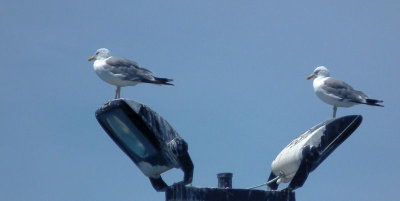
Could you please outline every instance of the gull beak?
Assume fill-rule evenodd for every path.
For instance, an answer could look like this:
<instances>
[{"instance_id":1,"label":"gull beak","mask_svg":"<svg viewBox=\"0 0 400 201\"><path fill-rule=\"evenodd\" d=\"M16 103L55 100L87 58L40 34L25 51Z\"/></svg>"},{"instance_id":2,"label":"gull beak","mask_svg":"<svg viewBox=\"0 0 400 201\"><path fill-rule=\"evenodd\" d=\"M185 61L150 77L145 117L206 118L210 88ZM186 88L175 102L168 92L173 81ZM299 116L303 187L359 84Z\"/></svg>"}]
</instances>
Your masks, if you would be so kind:
<instances>
[{"instance_id":1,"label":"gull beak","mask_svg":"<svg viewBox=\"0 0 400 201\"><path fill-rule=\"evenodd\" d=\"M88 57L88 61L90 61L94 60L94 57L90 57L89 59Z\"/></svg>"},{"instance_id":2,"label":"gull beak","mask_svg":"<svg viewBox=\"0 0 400 201\"><path fill-rule=\"evenodd\" d=\"M308 76L307 79L308 80L312 79L312 78L316 75L312 74Z\"/></svg>"}]
</instances>

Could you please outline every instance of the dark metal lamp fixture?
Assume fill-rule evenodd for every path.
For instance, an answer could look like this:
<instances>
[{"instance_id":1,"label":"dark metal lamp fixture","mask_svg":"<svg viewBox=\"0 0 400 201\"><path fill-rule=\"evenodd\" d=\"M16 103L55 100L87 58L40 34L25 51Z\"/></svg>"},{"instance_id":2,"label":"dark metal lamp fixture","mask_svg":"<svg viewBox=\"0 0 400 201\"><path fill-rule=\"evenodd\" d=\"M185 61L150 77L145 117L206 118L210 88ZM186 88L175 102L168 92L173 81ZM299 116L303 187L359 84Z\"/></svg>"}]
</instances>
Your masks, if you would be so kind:
<instances>
[{"instance_id":1,"label":"dark metal lamp fixture","mask_svg":"<svg viewBox=\"0 0 400 201\"><path fill-rule=\"evenodd\" d=\"M117 99L106 104L96 111L96 117L101 126L114 141L132 160L137 166L150 180L154 188L158 191L165 191L168 186L162 179L161 174L173 168L180 168L184 173L184 179L177 183L182 184L188 184L192 182L193 172L194 167L188 152L188 145L168 123L159 115L148 107L140 103L131 100L121 99Z\"/></svg>"}]
</instances>

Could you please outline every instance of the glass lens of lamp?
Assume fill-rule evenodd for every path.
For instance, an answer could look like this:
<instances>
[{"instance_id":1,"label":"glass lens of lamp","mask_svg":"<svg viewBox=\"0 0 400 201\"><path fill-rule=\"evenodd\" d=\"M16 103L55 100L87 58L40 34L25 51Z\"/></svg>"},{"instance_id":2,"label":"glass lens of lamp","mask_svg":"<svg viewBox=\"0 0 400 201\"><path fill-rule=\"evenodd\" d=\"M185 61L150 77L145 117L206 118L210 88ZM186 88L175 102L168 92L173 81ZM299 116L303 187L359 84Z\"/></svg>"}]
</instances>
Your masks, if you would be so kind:
<instances>
[{"instance_id":1,"label":"glass lens of lamp","mask_svg":"<svg viewBox=\"0 0 400 201\"><path fill-rule=\"evenodd\" d=\"M115 109L117 110L110 111L108 115L106 115L105 120L109 127L113 132L118 139L118 141L124 145L128 150L126 150L137 156L143 159L147 158L156 154L157 154L157 151L151 143L145 138L143 134L131 121L121 109Z\"/></svg>"}]
</instances>

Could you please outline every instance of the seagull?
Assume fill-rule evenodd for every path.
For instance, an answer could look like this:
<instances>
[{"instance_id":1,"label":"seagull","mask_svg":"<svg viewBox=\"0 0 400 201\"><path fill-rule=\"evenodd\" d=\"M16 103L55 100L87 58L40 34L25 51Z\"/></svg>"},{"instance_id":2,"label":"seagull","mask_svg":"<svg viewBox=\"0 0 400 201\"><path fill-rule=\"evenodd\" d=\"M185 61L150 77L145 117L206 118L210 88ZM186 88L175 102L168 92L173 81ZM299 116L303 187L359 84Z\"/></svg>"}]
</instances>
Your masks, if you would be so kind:
<instances>
[{"instance_id":1,"label":"seagull","mask_svg":"<svg viewBox=\"0 0 400 201\"><path fill-rule=\"evenodd\" d=\"M104 48L101 48L96 51L94 55L87 60L90 61L95 60L93 66L96 73L102 80L108 83L117 87L115 97L115 99L120 98L121 87L128 86L134 86L140 83L147 83L163 85L174 85L168 82L174 81L172 79L155 77L150 70L138 66L136 62L123 58L113 57L108 49Z\"/></svg>"},{"instance_id":2,"label":"seagull","mask_svg":"<svg viewBox=\"0 0 400 201\"><path fill-rule=\"evenodd\" d=\"M349 85L343 81L337 80L331 77L327 68L323 66L318 66L311 75L306 78L309 80L314 78L313 85L314 91L318 97L323 101L328 104L333 105L333 118L337 117L336 116L337 107L350 107L357 104L363 104L383 107L383 105L377 104L383 102L382 100L369 99L367 95L360 91L355 90Z\"/></svg>"}]
</instances>

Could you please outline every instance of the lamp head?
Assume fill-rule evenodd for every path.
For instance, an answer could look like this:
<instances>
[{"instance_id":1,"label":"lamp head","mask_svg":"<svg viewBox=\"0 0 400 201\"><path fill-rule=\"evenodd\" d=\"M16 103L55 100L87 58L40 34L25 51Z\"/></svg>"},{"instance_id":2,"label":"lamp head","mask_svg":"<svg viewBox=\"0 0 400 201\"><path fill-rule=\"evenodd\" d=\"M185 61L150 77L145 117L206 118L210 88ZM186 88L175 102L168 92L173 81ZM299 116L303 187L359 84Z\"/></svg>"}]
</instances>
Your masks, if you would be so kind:
<instances>
[{"instance_id":1,"label":"lamp head","mask_svg":"<svg viewBox=\"0 0 400 201\"><path fill-rule=\"evenodd\" d=\"M96 118L105 131L113 140L131 159L142 172L145 176L149 177L154 188L158 191L164 191L168 185L161 178L162 173L173 168L179 168L183 170L184 174L184 179L180 183L187 184L191 183L193 174L193 164L187 151L189 146L168 123L162 117L145 105L131 100L123 99L116 99L104 105L96 111Z\"/></svg>"}]
</instances>

